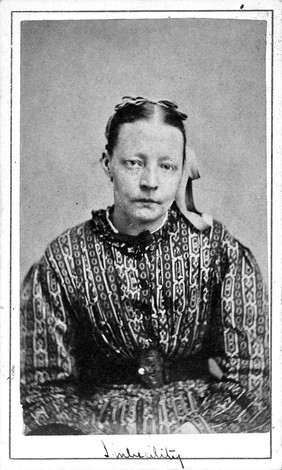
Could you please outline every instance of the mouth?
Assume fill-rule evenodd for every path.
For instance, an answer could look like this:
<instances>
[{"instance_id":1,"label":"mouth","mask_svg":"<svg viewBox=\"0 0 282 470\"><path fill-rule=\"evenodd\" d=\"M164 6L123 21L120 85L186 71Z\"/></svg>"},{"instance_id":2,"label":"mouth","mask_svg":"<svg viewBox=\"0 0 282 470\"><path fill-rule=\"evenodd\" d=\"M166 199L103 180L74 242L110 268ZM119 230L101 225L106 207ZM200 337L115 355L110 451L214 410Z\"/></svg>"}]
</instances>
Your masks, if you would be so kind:
<instances>
[{"instance_id":1,"label":"mouth","mask_svg":"<svg viewBox=\"0 0 282 470\"><path fill-rule=\"evenodd\" d=\"M141 199L137 199L136 202L151 204L160 204L160 202L153 199L145 198L139 198Z\"/></svg>"}]
</instances>

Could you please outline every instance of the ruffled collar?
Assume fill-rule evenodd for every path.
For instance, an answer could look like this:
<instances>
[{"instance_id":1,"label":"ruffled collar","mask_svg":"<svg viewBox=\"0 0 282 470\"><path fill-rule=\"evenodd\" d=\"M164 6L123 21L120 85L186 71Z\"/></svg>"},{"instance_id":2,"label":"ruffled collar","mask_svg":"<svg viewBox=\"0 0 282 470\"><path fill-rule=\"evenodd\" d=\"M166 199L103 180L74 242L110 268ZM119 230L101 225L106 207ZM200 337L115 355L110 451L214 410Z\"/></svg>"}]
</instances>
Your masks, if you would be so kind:
<instances>
[{"instance_id":1,"label":"ruffled collar","mask_svg":"<svg viewBox=\"0 0 282 470\"><path fill-rule=\"evenodd\" d=\"M177 228L177 222L181 214L176 204L174 203L169 210L167 219L161 228L151 234L148 230L143 232L136 236L129 235L120 233L115 231L109 222L107 215L107 211L104 209L96 211L92 211L92 222L93 230L98 236L101 241L110 246L114 246L126 254L137 257L147 252L151 252L155 250L157 245L163 240L169 238L171 234L176 232ZM110 213L113 209L113 205L107 209Z\"/></svg>"}]
</instances>

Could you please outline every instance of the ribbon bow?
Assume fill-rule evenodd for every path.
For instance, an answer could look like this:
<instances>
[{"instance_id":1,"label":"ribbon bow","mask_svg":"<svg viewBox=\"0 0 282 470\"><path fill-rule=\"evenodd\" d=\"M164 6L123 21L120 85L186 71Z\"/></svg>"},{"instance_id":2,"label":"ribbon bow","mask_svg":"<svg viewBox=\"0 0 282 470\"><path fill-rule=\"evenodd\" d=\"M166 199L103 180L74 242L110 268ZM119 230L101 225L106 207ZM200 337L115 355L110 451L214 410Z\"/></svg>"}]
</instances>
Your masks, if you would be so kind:
<instances>
[{"instance_id":1,"label":"ribbon bow","mask_svg":"<svg viewBox=\"0 0 282 470\"><path fill-rule=\"evenodd\" d=\"M138 97L124 96L122 99L123 101L115 106L115 111L117 111L131 105L139 106L147 102L161 106L171 110L177 114L182 120L186 120L188 116L186 115L188 114L183 113L178 110L178 106L174 103L168 100L152 101L146 98L139 96Z\"/></svg>"},{"instance_id":2,"label":"ribbon bow","mask_svg":"<svg viewBox=\"0 0 282 470\"><path fill-rule=\"evenodd\" d=\"M127 107L131 105L138 106L148 102L154 104L164 107L172 111L179 116L182 120L186 120L188 116L184 113L183 113L178 110L178 106L174 103L168 100L152 101L146 98L139 96L138 97L124 96L121 103L117 104L114 108L116 112ZM108 139L112 121L115 114L109 118L106 128L105 135L108 141Z\"/></svg>"}]
</instances>

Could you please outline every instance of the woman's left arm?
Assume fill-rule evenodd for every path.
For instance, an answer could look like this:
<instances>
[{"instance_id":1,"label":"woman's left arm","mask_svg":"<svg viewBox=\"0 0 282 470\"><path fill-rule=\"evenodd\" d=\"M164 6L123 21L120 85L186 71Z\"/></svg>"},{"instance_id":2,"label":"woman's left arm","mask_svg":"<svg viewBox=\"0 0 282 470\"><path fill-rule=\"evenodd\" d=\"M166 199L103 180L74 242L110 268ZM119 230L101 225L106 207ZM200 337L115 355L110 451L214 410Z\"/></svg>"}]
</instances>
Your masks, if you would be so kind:
<instances>
[{"instance_id":1,"label":"woman's left arm","mask_svg":"<svg viewBox=\"0 0 282 470\"><path fill-rule=\"evenodd\" d=\"M215 432L265 432L269 430L269 327L267 293L260 270L252 253L231 236L228 232L224 230L220 260L224 262L221 266L221 281L220 294L213 301L212 344L213 357L223 373L222 377L211 385L211 395L201 406L206 409L205 418Z\"/></svg>"}]
</instances>

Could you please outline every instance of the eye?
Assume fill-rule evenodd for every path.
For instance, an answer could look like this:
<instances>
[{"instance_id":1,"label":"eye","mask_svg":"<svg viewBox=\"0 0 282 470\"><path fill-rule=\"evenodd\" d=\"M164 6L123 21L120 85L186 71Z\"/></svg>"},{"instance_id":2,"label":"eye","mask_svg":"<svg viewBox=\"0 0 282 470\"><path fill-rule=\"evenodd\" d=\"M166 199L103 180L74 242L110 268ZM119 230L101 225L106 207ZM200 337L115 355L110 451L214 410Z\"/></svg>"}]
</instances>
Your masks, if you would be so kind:
<instances>
[{"instance_id":1,"label":"eye","mask_svg":"<svg viewBox=\"0 0 282 470\"><path fill-rule=\"evenodd\" d=\"M130 159L132 160L127 160L125 161L125 165L130 168L136 168L142 166L142 162L140 160L136 160Z\"/></svg>"},{"instance_id":2,"label":"eye","mask_svg":"<svg viewBox=\"0 0 282 470\"><path fill-rule=\"evenodd\" d=\"M161 168L165 170L166 171L174 171L178 168L176 166L169 163L162 163L161 166Z\"/></svg>"}]
</instances>

